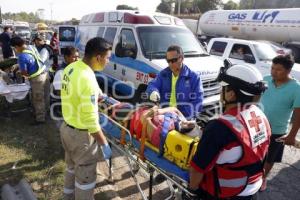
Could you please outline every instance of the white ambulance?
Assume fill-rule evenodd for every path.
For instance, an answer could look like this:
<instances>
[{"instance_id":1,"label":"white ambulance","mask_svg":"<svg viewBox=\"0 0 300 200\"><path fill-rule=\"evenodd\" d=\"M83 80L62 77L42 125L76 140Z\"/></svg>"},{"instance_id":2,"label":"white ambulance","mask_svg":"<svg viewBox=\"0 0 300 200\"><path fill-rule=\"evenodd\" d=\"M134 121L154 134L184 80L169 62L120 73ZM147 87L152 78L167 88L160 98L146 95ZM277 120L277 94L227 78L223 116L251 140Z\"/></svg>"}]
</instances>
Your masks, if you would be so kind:
<instances>
[{"instance_id":1,"label":"white ambulance","mask_svg":"<svg viewBox=\"0 0 300 200\"><path fill-rule=\"evenodd\" d=\"M89 39L95 37L102 37L113 44L112 54L110 62L103 72L96 73L98 80L103 82L114 90L128 97L131 97L138 101L141 95L146 89L147 85L156 75L160 71L168 66L165 57L167 48L171 45L175 44L181 46L184 52L185 57L184 62L187 66L201 75L204 88L204 105L214 104L219 101L220 86L215 80L223 63L219 60L209 55L201 45L190 30L186 27L180 19L172 16L160 13L141 13L138 11L123 11L100 12L83 16L78 27L75 42L76 47L83 53L86 44Z\"/></svg>"}]
</instances>

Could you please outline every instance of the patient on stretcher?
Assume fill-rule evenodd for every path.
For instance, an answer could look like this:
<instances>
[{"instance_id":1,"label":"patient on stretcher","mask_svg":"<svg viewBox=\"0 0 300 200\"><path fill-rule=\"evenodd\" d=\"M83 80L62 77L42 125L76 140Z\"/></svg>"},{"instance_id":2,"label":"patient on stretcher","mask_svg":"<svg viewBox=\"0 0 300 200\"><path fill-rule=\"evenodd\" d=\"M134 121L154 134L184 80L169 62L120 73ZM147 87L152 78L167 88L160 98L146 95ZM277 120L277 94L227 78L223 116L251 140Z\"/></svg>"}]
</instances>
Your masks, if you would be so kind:
<instances>
[{"instance_id":1,"label":"patient on stretcher","mask_svg":"<svg viewBox=\"0 0 300 200\"><path fill-rule=\"evenodd\" d=\"M156 106L146 109L142 109L142 111L137 110L132 116L130 126L133 126L137 135L141 132L141 133L145 132L147 140L151 142L155 146L159 149L161 142L161 138L165 136L169 131L175 130L182 134L186 134L194 137L198 136L200 137L200 130L197 126L195 121L187 121L180 111L176 107L159 108ZM141 115L141 118L134 117L137 115ZM195 131L192 132L193 129L198 130L199 132ZM142 130L139 130L139 127L142 127ZM137 129L135 128L137 125Z\"/></svg>"},{"instance_id":2,"label":"patient on stretcher","mask_svg":"<svg viewBox=\"0 0 300 200\"><path fill-rule=\"evenodd\" d=\"M160 139L162 134L166 134L171 131L174 130L193 138L197 137L201 137L202 132L200 128L196 123L196 121L190 121L186 120L182 113L178 109L174 107L159 108L158 106L152 106L146 105L135 108L131 104L127 103L123 103L117 102L108 109L108 113L111 117L120 122L124 124L125 123L127 128L130 130L131 134L135 136L138 139L140 139L143 133L146 134L147 141L148 141L158 148L159 148L161 142Z\"/></svg>"},{"instance_id":3,"label":"patient on stretcher","mask_svg":"<svg viewBox=\"0 0 300 200\"><path fill-rule=\"evenodd\" d=\"M135 108L132 104L119 102L112 98L107 97L99 99L99 110L122 125L127 128L134 139L139 141L139 153L141 160L145 159L145 148L151 149L152 151L156 152L158 157L165 158L179 167L185 170L189 169L189 163L197 148L202 132L200 128L195 121L187 121L178 109L173 107L163 108L158 108L157 106L149 105L140 105ZM129 141L125 139L126 134L120 129L119 133L121 144L125 144ZM113 134L108 131L106 134Z\"/></svg>"}]
</instances>

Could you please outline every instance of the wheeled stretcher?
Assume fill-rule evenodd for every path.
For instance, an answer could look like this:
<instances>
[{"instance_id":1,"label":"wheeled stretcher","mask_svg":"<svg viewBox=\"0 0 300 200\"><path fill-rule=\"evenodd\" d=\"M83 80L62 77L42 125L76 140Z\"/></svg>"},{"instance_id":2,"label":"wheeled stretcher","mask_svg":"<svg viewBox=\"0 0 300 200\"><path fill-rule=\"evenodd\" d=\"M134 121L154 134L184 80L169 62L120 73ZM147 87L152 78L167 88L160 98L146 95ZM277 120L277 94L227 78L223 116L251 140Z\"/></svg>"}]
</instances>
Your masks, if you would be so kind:
<instances>
[{"instance_id":1,"label":"wheeled stretcher","mask_svg":"<svg viewBox=\"0 0 300 200\"><path fill-rule=\"evenodd\" d=\"M138 138L129 131L128 123L123 123L113 118L106 111L109 109L104 109L102 104L100 115L100 122L102 129L111 145L124 155L125 155L131 170L134 179L143 198L143 199L147 199L139 185L134 173L131 164L133 160L136 164L141 168L149 172L149 199L152 198L153 174L155 171L163 175L167 180L171 193L169 198L174 198L176 191L180 193L183 191L189 194L187 187L189 178L189 174L188 170L190 161L196 150L199 141L199 137L193 138L180 133L175 130L170 131L167 136L165 142L163 155L160 155L160 150L148 141L144 141L140 138ZM111 159L109 163L110 169L110 176L112 176ZM177 187L175 192L174 185ZM114 100L110 98L110 102Z\"/></svg>"}]
</instances>

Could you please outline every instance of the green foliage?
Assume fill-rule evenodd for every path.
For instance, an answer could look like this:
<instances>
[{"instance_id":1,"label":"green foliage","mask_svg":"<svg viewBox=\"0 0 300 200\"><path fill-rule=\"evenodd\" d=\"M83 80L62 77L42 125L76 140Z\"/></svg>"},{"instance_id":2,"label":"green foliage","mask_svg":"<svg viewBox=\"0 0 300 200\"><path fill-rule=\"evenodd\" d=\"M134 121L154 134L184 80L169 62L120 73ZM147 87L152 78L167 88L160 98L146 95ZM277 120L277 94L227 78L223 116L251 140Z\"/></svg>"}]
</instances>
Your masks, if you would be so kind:
<instances>
[{"instance_id":1,"label":"green foliage","mask_svg":"<svg viewBox=\"0 0 300 200\"><path fill-rule=\"evenodd\" d=\"M165 2L161 2L157 7L156 11L157 10L158 12L167 13L165 14L170 14L171 10L171 7L169 3Z\"/></svg>"},{"instance_id":2,"label":"green foliage","mask_svg":"<svg viewBox=\"0 0 300 200\"><path fill-rule=\"evenodd\" d=\"M300 7L300 1L298 0L241 0L240 3L240 8L243 9L250 9L257 8L255 9L262 8L260 9L269 8L293 8Z\"/></svg>"},{"instance_id":3,"label":"green foliage","mask_svg":"<svg viewBox=\"0 0 300 200\"><path fill-rule=\"evenodd\" d=\"M224 3L223 9L226 10L235 10L239 9L239 5L231 0L229 1L225 4Z\"/></svg>"},{"instance_id":4,"label":"green foliage","mask_svg":"<svg viewBox=\"0 0 300 200\"><path fill-rule=\"evenodd\" d=\"M220 0L194 0L199 9L200 9L201 13L203 13L207 11L217 9L219 5L220 6L222 1Z\"/></svg>"},{"instance_id":5,"label":"green foliage","mask_svg":"<svg viewBox=\"0 0 300 200\"><path fill-rule=\"evenodd\" d=\"M257 0L240 0L240 9L253 9L254 7L254 5Z\"/></svg>"},{"instance_id":6,"label":"green foliage","mask_svg":"<svg viewBox=\"0 0 300 200\"><path fill-rule=\"evenodd\" d=\"M190 14L199 13L200 11L195 0L181 0L180 11L181 14ZM178 0L162 0L162 1L157 7L157 11L160 12L168 14L172 13L171 12L171 5L174 1L175 2L175 6L174 11L175 15L178 11Z\"/></svg>"},{"instance_id":7,"label":"green foliage","mask_svg":"<svg viewBox=\"0 0 300 200\"><path fill-rule=\"evenodd\" d=\"M120 5L119 4L116 8L116 10L138 10L138 9L136 6L135 8L124 4Z\"/></svg>"},{"instance_id":8,"label":"green foliage","mask_svg":"<svg viewBox=\"0 0 300 200\"><path fill-rule=\"evenodd\" d=\"M9 12L7 13L2 14L2 18L5 19L11 19L15 21L25 21L31 23L35 23L42 22L42 21L37 15L32 12L28 13L24 12L14 13Z\"/></svg>"}]
</instances>

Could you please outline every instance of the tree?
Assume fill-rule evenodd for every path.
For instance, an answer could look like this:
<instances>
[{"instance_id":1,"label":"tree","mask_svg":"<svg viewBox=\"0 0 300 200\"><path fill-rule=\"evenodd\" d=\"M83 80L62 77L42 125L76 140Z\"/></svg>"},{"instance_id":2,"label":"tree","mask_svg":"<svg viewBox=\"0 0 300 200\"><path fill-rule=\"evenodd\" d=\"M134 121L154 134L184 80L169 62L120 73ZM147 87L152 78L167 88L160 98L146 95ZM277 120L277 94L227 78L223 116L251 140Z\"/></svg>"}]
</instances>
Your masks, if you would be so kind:
<instances>
[{"instance_id":1,"label":"tree","mask_svg":"<svg viewBox=\"0 0 300 200\"><path fill-rule=\"evenodd\" d=\"M119 4L116 8L116 10L138 10L138 9L136 6L135 8L124 4L120 5Z\"/></svg>"},{"instance_id":2,"label":"tree","mask_svg":"<svg viewBox=\"0 0 300 200\"><path fill-rule=\"evenodd\" d=\"M207 11L217 9L221 4L221 0L195 0L196 4L202 13L206 12Z\"/></svg>"},{"instance_id":3,"label":"tree","mask_svg":"<svg viewBox=\"0 0 300 200\"><path fill-rule=\"evenodd\" d=\"M253 0L240 0L240 9L252 9L254 4Z\"/></svg>"},{"instance_id":4,"label":"tree","mask_svg":"<svg viewBox=\"0 0 300 200\"><path fill-rule=\"evenodd\" d=\"M181 0L180 11L181 14L190 14L196 12L197 8L197 5L194 4L194 1L188 0ZM178 9L178 0L176 0L175 3L175 8L174 10L177 15Z\"/></svg>"},{"instance_id":5,"label":"tree","mask_svg":"<svg viewBox=\"0 0 300 200\"><path fill-rule=\"evenodd\" d=\"M241 0L240 3L240 8L243 9L252 9L263 8L261 9L268 8L293 8L300 7L300 1L298 0L260 0Z\"/></svg>"},{"instance_id":6,"label":"tree","mask_svg":"<svg viewBox=\"0 0 300 200\"><path fill-rule=\"evenodd\" d=\"M156 10L159 12L166 13L166 14L170 14L171 10L171 7L169 3L162 1L164 2L162 2L157 6Z\"/></svg>"},{"instance_id":7,"label":"tree","mask_svg":"<svg viewBox=\"0 0 300 200\"><path fill-rule=\"evenodd\" d=\"M223 5L223 9L226 10L235 10L239 9L239 5L231 0L229 1L225 4Z\"/></svg>"},{"instance_id":8,"label":"tree","mask_svg":"<svg viewBox=\"0 0 300 200\"><path fill-rule=\"evenodd\" d=\"M24 12L17 13L13 13L7 12L9 13L5 13L2 15L3 19L11 19L15 21L28 21L26 22L33 23L42 22L42 21L37 15L32 12L28 13Z\"/></svg>"}]
</instances>

